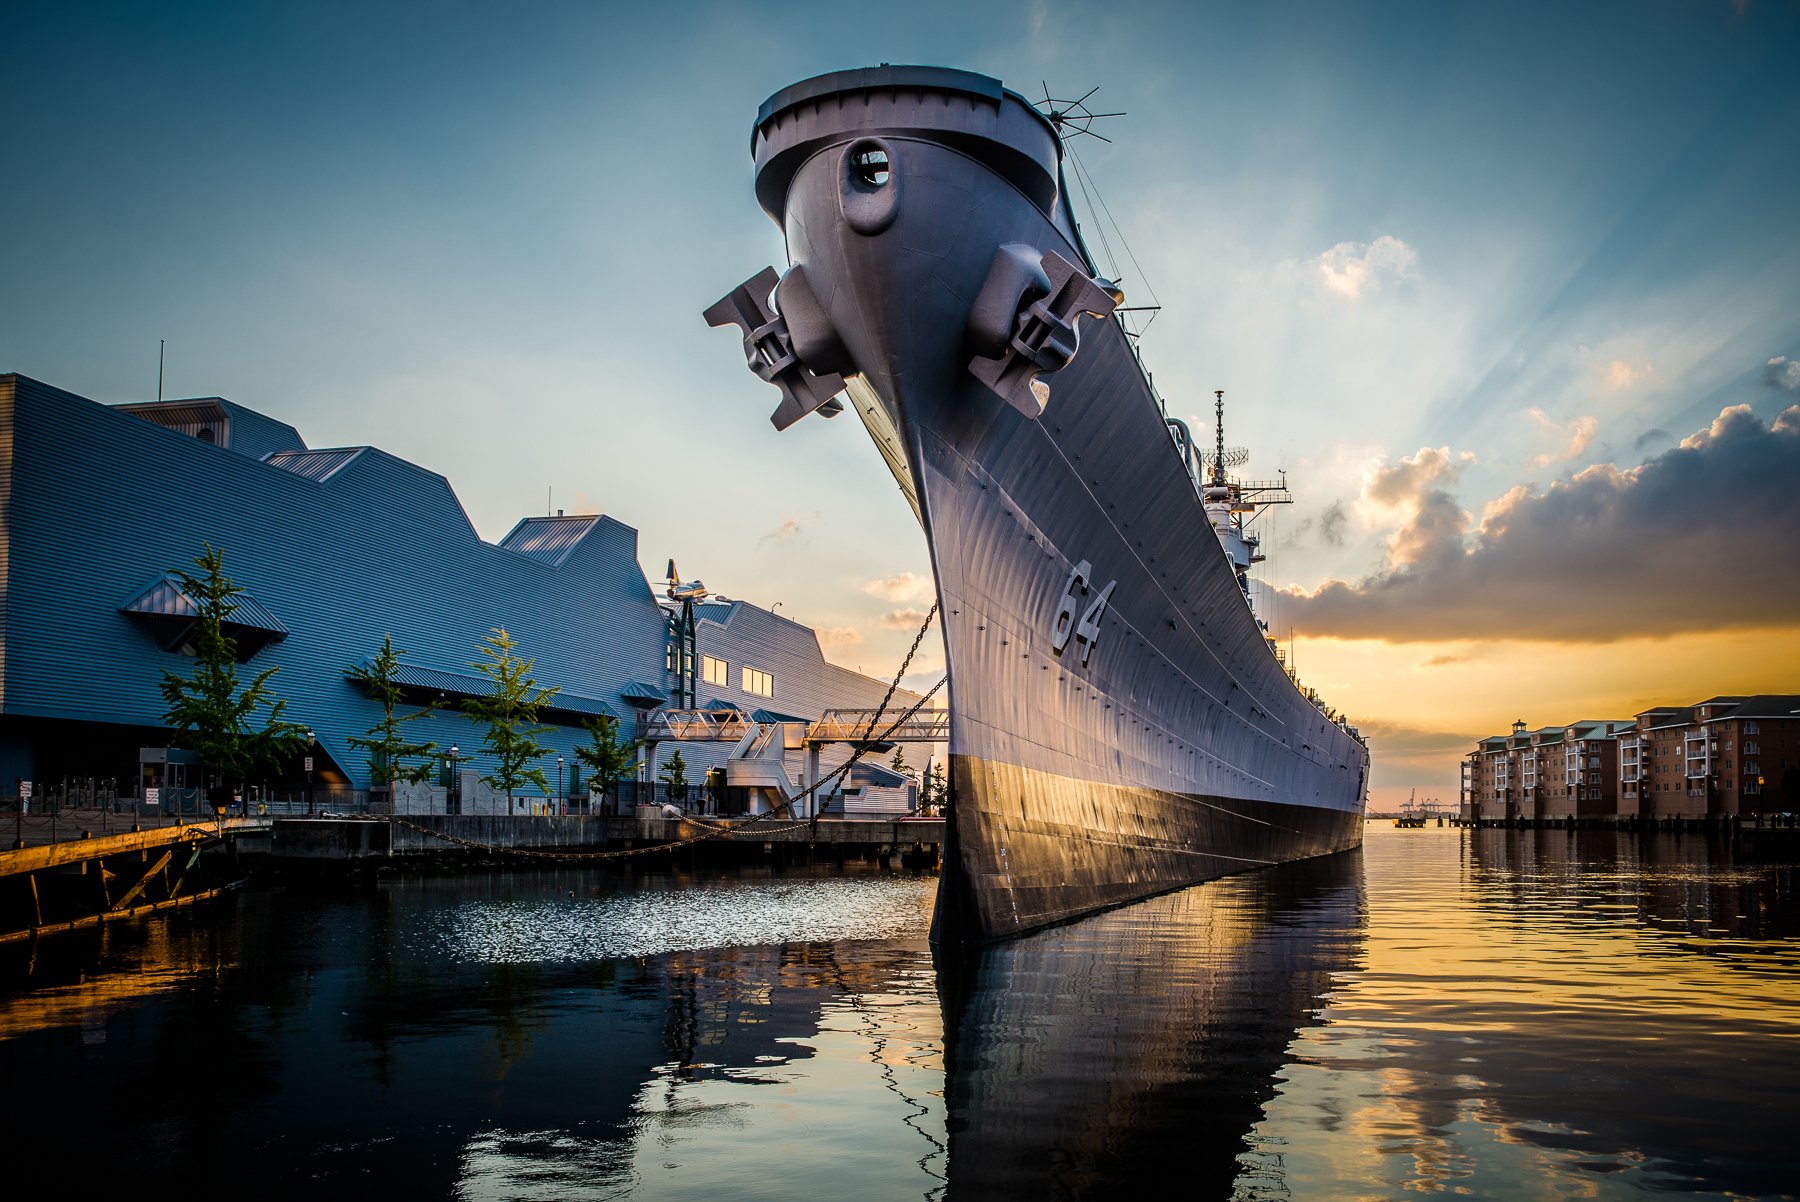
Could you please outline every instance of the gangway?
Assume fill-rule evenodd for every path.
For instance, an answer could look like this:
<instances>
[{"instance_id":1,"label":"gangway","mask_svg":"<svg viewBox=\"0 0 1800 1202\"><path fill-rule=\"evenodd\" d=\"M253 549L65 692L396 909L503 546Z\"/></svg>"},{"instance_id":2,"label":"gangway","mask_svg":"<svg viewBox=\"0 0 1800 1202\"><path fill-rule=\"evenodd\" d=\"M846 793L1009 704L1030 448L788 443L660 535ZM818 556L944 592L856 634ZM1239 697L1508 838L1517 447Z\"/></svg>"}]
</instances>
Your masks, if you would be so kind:
<instances>
[{"instance_id":1,"label":"gangway","mask_svg":"<svg viewBox=\"0 0 1800 1202\"><path fill-rule=\"evenodd\" d=\"M847 708L827 710L815 721L757 721L733 707L660 710L648 721L643 740L653 759L655 745L664 741L734 743L724 763L727 787L746 787L769 799L770 805L791 801L821 779L823 746L839 743L881 750L894 743L947 742L950 716L946 710L924 710L903 719L904 709ZM797 783L787 768L785 756L788 751L805 751L805 766ZM803 818L816 802L801 801L795 815ZM753 802L752 813L762 808Z\"/></svg>"},{"instance_id":2,"label":"gangway","mask_svg":"<svg viewBox=\"0 0 1800 1202\"><path fill-rule=\"evenodd\" d=\"M873 708L828 710L808 728L807 739L809 743L847 742L851 743L946 742L949 734L949 714L947 710L922 710L896 723L903 710L880 713Z\"/></svg>"},{"instance_id":3,"label":"gangway","mask_svg":"<svg viewBox=\"0 0 1800 1202\"><path fill-rule=\"evenodd\" d=\"M647 745L663 741L738 741L757 725L737 709L672 709L659 711L652 715L646 726L643 740Z\"/></svg>"}]
</instances>

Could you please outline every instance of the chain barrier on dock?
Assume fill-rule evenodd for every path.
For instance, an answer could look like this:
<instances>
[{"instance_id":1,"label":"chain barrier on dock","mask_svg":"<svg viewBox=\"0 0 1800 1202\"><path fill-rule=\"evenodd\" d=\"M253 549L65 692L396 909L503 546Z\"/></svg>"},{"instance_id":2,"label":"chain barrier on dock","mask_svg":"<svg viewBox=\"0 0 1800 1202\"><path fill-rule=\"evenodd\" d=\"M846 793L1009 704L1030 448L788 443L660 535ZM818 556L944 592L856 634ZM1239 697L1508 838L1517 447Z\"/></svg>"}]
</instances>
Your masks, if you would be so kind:
<instances>
[{"instance_id":1,"label":"chain barrier on dock","mask_svg":"<svg viewBox=\"0 0 1800 1202\"><path fill-rule=\"evenodd\" d=\"M938 681L915 703L900 714L877 735L873 733L939 611L939 603L934 601L878 707L872 712L861 740L853 744L851 755L840 766L766 812L737 825L712 824L684 814L680 821L704 828L701 833L652 846L587 852L541 850L499 846L438 831L397 816L389 816L393 823L443 841L493 854L562 861L598 861L656 854L715 839L751 836L759 838L817 826L819 814L775 828L756 824L791 815L794 807L826 786L841 780L869 749L910 721L938 692L947 681L947 675Z\"/></svg>"}]
</instances>

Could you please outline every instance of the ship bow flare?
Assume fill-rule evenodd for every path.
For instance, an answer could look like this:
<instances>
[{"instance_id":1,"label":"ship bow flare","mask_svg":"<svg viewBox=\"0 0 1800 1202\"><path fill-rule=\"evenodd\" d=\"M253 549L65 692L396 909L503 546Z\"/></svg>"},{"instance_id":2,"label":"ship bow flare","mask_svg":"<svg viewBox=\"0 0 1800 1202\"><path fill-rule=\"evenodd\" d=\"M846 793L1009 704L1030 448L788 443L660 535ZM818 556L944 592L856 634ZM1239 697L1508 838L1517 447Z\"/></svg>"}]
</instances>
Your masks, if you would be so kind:
<instances>
[{"instance_id":1,"label":"ship bow flare","mask_svg":"<svg viewBox=\"0 0 1800 1202\"><path fill-rule=\"evenodd\" d=\"M1123 296L1096 268L1065 203L1058 132L1028 101L985 76L936 67L881 67L823 75L780 91L761 107L752 136L758 202L784 233L790 267L763 270L705 311L709 324L739 326L749 369L782 393L771 421L781 430L813 412L835 415L847 393L921 519L936 579L949 677L952 804L937 920L941 939L998 939L1231 871L1358 844L1367 752L1299 691L1271 653L1116 312Z\"/></svg>"}]
</instances>

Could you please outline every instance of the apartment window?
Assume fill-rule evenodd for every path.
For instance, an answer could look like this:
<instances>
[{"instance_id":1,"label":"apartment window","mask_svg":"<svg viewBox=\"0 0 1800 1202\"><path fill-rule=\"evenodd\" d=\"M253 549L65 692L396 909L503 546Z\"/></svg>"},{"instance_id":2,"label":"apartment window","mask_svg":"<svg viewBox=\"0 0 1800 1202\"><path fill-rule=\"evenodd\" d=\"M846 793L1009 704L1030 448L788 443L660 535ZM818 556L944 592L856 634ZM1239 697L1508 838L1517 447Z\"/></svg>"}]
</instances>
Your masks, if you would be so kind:
<instances>
[{"instance_id":1,"label":"apartment window","mask_svg":"<svg viewBox=\"0 0 1800 1202\"><path fill-rule=\"evenodd\" d=\"M767 697L772 697L774 692L773 677L770 673L745 665L742 669L742 691Z\"/></svg>"},{"instance_id":2,"label":"apartment window","mask_svg":"<svg viewBox=\"0 0 1800 1202\"><path fill-rule=\"evenodd\" d=\"M1743 729L1743 733L1747 735L1755 735L1760 733L1759 723L1753 722L1746 722Z\"/></svg>"},{"instance_id":3,"label":"apartment window","mask_svg":"<svg viewBox=\"0 0 1800 1202\"><path fill-rule=\"evenodd\" d=\"M709 656L703 656L703 679L710 684L725 687L729 687L729 666L726 660Z\"/></svg>"}]
</instances>

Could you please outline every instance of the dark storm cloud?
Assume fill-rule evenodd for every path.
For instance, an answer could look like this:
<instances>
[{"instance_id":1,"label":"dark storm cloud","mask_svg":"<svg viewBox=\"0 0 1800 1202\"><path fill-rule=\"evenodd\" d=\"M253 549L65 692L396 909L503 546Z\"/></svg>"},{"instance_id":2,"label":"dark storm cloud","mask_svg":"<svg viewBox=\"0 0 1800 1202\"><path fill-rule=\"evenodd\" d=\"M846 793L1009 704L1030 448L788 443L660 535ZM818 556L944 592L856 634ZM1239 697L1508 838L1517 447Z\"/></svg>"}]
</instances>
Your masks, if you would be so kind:
<instances>
[{"instance_id":1,"label":"dark storm cloud","mask_svg":"<svg viewBox=\"0 0 1800 1202\"><path fill-rule=\"evenodd\" d=\"M1336 501L1321 514L1318 520L1318 527L1321 540L1326 544L1333 547L1340 547L1344 546L1347 520L1347 512L1343 501Z\"/></svg>"},{"instance_id":2,"label":"dark storm cloud","mask_svg":"<svg viewBox=\"0 0 1800 1202\"><path fill-rule=\"evenodd\" d=\"M1442 486L1442 478L1419 478L1409 521L1389 540L1389 568L1358 582L1330 581L1312 594L1288 592L1281 601L1297 627L1314 635L1408 641L1490 638L1603 641L1687 631L1800 625L1800 406L1790 407L1766 426L1744 405L1724 410L1711 426L1634 469L1596 465L1541 492L1522 485L1499 499L1475 529Z\"/></svg>"},{"instance_id":3,"label":"dark storm cloud","mask_svg":"<svg viewBox=\"0 0 1800 1202\"><path fill-rule=\"evenodd\" d=\"M1448 755L1459 755L1468 751L1482 735L1432 729L1391 722L1365 721L1358 724L1358 728L1369 740L1373 752L1383 761L1440 762Z\"/></svg>"},{"instance_id":4,"label":"dark storm cloud","mask_svg":"<svg viewBox=\"0 0 1800 1202\"><path fill-rule=\"evenodd\" d=\"M1785 356L1779 356L1769 359L1765 366L1764 377L1765 383L1770 387L1782 391L1800 391L1800 361L1791 360Z\"/></svg>"},{"instance_id":5,"label":"dark storm cloud","mask_svg":"<svg viewBox=\"0 0 1800 1202\"><path fill-rule=\"evenodd\" d=\"M1673 440L1673 436L1661 428L1652 428L1639 435L1634 444L1636 450L1640 452L1646 451L1653 446L1664 444Z\"/></svg>"}]
</instances>

